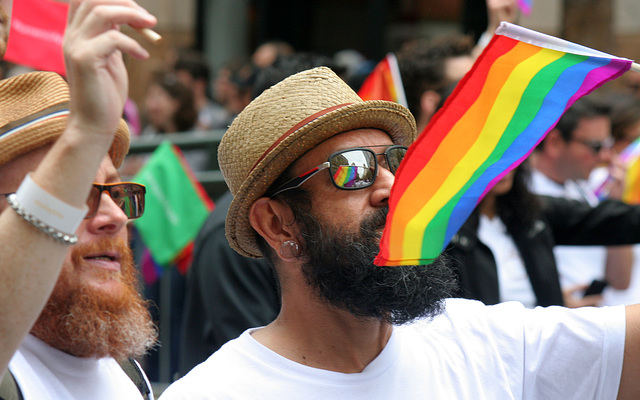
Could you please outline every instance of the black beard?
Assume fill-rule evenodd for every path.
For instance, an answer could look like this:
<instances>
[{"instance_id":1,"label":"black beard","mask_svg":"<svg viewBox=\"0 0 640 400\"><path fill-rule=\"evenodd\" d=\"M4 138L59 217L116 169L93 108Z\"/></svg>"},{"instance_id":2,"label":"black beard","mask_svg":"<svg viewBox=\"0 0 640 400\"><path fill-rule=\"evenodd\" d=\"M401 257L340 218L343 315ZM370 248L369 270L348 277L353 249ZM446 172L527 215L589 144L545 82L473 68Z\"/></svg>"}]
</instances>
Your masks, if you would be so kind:
<instances>
[{"instance_id":1,"label":"black beard","mask_svg":"<svg viewBox=\"0 0 640 400\"><path fill-rule=\"evenodd\" d=\"M308 283L315 290L317 295L335 307L343 309L358 317L379 319L397 325L405 324L419 318L431 318L441 313L444 308L444 299L452 296L457 289L457 281L452 270L441 255L429 266L407 266L379 267L372 263L379 251L380 233L385 222L388 209L384 208L363 220L359 233L351 233L321 223L311 214L303 211L296 214L304 241L302 252L305 262L302 268Z\"/></svg>"}]
</instances>

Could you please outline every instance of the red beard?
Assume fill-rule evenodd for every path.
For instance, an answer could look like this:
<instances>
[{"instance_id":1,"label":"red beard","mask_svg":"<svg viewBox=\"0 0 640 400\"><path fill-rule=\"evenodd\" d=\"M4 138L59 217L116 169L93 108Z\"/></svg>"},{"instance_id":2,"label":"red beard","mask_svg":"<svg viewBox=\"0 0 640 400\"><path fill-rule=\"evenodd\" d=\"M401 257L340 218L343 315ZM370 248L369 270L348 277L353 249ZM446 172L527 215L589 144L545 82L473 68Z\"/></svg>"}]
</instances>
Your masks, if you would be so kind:
<instances>
[{"instance_id":1,"label":"red beard","mask_svg":"<svg viewBox=\"0 0 640 400\"><path fill-rule=\"evenodd\" d=\"M142 355L156 343L157 332L149 314L146 303L138 292L138 281L131 250L123 239L106 238L94 243L74 246L71 250L71 265L64 266L54 289L46 305L31 331L33 335L55 348L78 357L112 357L118 360ZM105 279L119 281L118 290L108 292L83 283L76 272L82 270L85 255L106 250L116 250L122 255L121 264L121 272L103 271Z\"/></svg>"}]
</instances>

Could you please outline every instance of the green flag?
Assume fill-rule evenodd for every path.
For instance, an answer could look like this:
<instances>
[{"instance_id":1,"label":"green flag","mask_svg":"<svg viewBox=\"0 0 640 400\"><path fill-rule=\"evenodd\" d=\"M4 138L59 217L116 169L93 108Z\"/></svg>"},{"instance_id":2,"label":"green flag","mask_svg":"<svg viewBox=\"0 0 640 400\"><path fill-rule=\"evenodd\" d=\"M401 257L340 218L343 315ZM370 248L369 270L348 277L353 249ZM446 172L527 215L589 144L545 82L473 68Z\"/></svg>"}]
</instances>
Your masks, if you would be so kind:
<instances>
[{"instance_id":1,"label":"green flag","mask_svg":"<svg viewBox=\"0 0 640 400\"><path fill-rule=\"evenodd\" d=\"M155 261L162 266L167 266L175 262L177 257L190 246L213 207L213 203L200 184L194 177L192 172L179 149L169 142L165 141L157 147L148 161L133 179L146 186L145 212L143 216L135 221L135 225Z\"/></svg>"}]
</instances>

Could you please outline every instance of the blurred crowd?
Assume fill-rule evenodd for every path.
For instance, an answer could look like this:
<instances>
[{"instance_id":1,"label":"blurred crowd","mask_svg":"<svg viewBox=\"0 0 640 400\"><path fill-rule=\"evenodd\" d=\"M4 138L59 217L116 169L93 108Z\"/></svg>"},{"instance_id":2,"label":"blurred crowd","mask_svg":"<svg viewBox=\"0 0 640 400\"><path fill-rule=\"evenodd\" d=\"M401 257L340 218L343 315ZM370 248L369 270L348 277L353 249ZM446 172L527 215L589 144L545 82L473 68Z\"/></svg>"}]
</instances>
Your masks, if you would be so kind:
<instances>
[{"instance_id":1,"label":"blurred crowd","mask_svg":"<svg viewBox=\"0 0 640 400\"><path fill-rule=\"evenodd\" d=\"M573 307L639 303L640 299L640 246L583 246L608 241L599 239L609 227L584 224L580 240L563 237L557 232L571 221L550 219L566 203L538 202L537 194L577 201L581 206L566 208L578 212L582 206L597 210L608 198L623 199L628 166L619 154L640 137L640 73L628 72L619 79L593 93L566 115L527 161L493 189L452 243L448 252L458 265L462 284L459 296L480 299L488 304L513 300L523 302L527 307L558 305ZM164 68L152 72L142 100L137 103L131 98L125 106L124 115L133 137L200 132L204 135L227 128L238 114L260 93L291 74L317 66L328 66L357 92L378 62L350 48L328 55L297 51L286 42L272 41L259 45L248 59L231 61L214 71L204 54L191 49L175 49ZM224 236L224 216L231 196L227 193L221 197L195 244L194 262L187 276L177 277L172 310L181 331L176 340L171 370L176 375L184 374L223 344L249 327L269 323L278 312L277 290L268 266L260 261L244 259L227 248ZM486 42L476 42L464 34L450 35L409 41L395 51L409 109L416 118L419 133L423 130L473 64ZM532 244L538 253L531 256L524 250L519 230L548 232L554 244ZM186 153L193 170L203 170L215 154ZM132 176L146 161L132 157L123 167L123 175ZM3 62L0 69L3 77L11 77L29 69ZM604 292L584 293L595 282L600 282ZM157 377L150 366L146 373L153 379ZM491 260L481 265L472 264L480 259ZM242 270L238 279L228 278ZM540 254L549 256L541 261Z\"/></svg>"}]
</instances>

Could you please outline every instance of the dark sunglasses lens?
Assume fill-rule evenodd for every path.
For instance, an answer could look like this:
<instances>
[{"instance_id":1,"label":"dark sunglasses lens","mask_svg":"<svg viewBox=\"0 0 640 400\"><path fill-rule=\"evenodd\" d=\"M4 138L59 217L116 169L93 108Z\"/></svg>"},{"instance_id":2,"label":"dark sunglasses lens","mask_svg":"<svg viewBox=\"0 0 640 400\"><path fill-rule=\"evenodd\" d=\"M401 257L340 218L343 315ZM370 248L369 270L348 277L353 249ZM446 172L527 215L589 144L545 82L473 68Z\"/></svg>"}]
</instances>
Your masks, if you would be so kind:
<instances>
[{"instance_id":1,"label":"dark sunglasses lens","mask_svg":"<svg viewBox=\"0 0 640 400\"><path fill-rule=\"evenodd\" d=\"M366 187L372 184L375 178L376 168L375 156L373 152L362 150L349 150L332 156L330 160L330 169L334 183L339 187L347 189L353 189Z\"/></svg>"},{"instance_id":2,"label":"dark sunglasses lens","mask_svg":"<svg viewBox=\"0 0 640 400\"><path fill-rule=\"evenodd\" d=\"M135 219L141 217L144 211L145 201L145 189L142 185L124 183L105 187L114 202L125 214L130 219ZM91 218L95 216L99 206L102 193L99 188L93 185L87 203L89 210L85 218Z\"/></svg>"},{"instance_id":3,"label":"dark sunglasses lens","mask_svg":"<svg viewBox=\"0 0 640 400\"><path fill-rule=\"evenodd\" d=\"M389 148L386 152L387 160L388 158L389 168L392 173L395 174L401 162L405 156L407 151L407 148L401 146L395 147L395 146Z\"/></svg>"},{"instance_id":4,"label":"dark sunglasses lens","mask_svg":"<svg viewBox=\"0 0 640 400\"><path fill-rule=\"evenodd\" d=\"M593 153L597 154L601 151L603 147L602 144L598 143L593 143L591 144L590 145L591 149Z\"/></svg>"}]
</instances>

